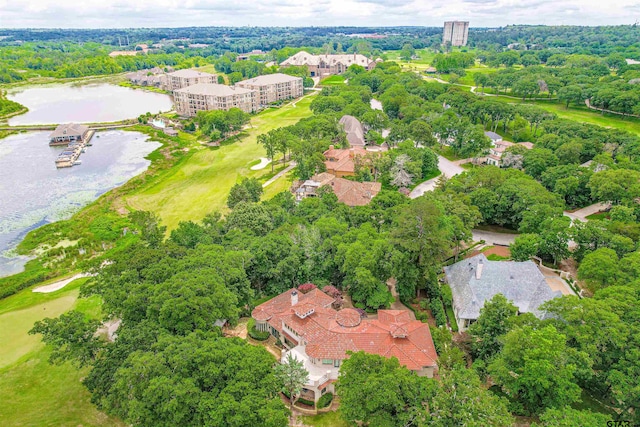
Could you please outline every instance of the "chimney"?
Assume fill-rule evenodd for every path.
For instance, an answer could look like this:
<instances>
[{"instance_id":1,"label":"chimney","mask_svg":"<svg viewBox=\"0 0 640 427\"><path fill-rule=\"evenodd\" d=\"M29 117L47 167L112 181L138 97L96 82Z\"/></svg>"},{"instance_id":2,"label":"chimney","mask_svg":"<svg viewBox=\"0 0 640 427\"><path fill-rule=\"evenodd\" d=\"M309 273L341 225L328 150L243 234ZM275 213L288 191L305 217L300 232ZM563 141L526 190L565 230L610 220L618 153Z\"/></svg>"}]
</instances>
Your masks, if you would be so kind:
<instances>
[{"instance_id":1,"label":"chimney","mask_svg":"<svg viewBox=\"0 0 640 427\"><path fill-rule=\"evenodd\" d=\"M353 159L355 156L355 152L354 148L350 148L349 151L349 157Z\"/></svg>"},{"instance_id":2,"label":"chimney","mask_svg":"<svg viewBox=\"0 0 640 427\"><path fill-rule=\"evenodd\" d=\"M334 145L330 145L329 149L332 150L334 150Z\"/></svg>"},{"instance_id":3,"label":"chimney","mask_svg":"<svg viewBox=\"0 0 640 427\"><path fill-rule=\"evenodd\" d=\"M291 305L294 306L298 303L298 293L295 289L291 294Z\"/></svg>"},{"instance_id":4,"label":"chimney","mask_svg":"<svg viewBox=\"0 0 640 427\"><path fill-rule=\"evenodd\" d=\"M476 271L476 279L479 280L481 279L483 268L483 262L481 258L478 262L477 268Z\"/></svg>"}]
</instances>

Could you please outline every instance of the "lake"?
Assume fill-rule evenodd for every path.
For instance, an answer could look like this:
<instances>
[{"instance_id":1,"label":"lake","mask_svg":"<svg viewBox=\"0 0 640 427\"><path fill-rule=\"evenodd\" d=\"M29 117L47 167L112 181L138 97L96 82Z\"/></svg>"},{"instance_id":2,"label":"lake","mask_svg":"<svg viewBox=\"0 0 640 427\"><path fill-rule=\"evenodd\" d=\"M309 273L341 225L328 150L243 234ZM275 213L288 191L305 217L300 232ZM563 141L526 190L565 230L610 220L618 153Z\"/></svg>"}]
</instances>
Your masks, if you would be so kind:
<instances>
[{"instance_id":1,"label":"lake","mask_svg":"<svg viewBox=\"0 0 640 427\"><path fill-rule=\"evenodd\" d=\"M155 113L168 111L172 109L172 101L170 96L163 94L133 89L112 84L102 82L98 83L81 83L55 84L28 86L12 88L7 91L7 98L26 106L29 110L27 113L10 118L8 122L10 126L43 124L55 124L71 122L84 123L111 122L134 118L148 112Z\"/></svg>"},{"instance_id":2,"label":"lake","mask_svg":"<svg viewBox=\"0 0 640 427\"><path fill-rule=\"evenodd\" d=\"M32 132L13 135L0 140L0 229L0 277L22 271L26 258L16 256L11 252L30 230L51 222L67 218L104 193L146 170L150 163L145 157L161 145L141 133L115 130L96 133L92 140L92 144L80 158L83 164L69 168L56 169L54 160L65 147L48 147L48 132Z\"/></svg>"}]
</instances>

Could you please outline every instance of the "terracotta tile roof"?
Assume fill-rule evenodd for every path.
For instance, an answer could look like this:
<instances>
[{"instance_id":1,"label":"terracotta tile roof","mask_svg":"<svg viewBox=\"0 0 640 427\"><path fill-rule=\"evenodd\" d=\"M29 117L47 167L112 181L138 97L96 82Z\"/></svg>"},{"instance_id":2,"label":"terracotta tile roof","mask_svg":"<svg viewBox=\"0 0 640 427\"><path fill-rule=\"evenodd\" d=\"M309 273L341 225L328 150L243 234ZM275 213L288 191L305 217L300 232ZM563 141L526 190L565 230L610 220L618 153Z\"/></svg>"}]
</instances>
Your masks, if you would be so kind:
<instances>
[{"instance_id":1,"label":"terracotta tile roof","mask_svg":"<svg viewBox=\"0 0 640 427\"><path fill-rule=\"evenodd\" d=\"M330 186L337 197L339 202L344 203L349 206L360 206L367 205L381 190L381 183L377 182L361 182L353 181L342 178L337 178L333 175L325 172L312 177L312 181L319 183L322 186Z\"/></svg>"},{"instance_id":2,"label":"terracotta tile roof","mask_svg":"<svg viewBox=\"0 0 640 427\"><path fill-rule=\"evenodd\" d=\"M409 312L402 310L378 310L378 319L363 319L355 309L334 310L330 305L334 300L318 289L299 296L299 302L292 307L291 298L292 289L255 308L251 315L258 320L257 316L262 316L266 313L273 315L267 322L283 334L283 323L298 335L306 345L305 351L309 357L316 359L346 359L348 351L363 351L388 357L397 357L400 363L412 370L419 370L425 367L437 366L437 357L428 324L410 318ZM306 313L311 306L315 311L303 319L296 313L301 310ZM298 342L291 336L292 341Z\"/></svg>"},{"instance_id":3,"label":"terracotta tile roof","mask_svg":"<svg viewBox=\"0 0 640 427\"><path fill-rule=\"evenodd\" d=\"M354 160L355 156L363 156L368 153L365 149L358 147L353 147L349 149L336 149L331 146L331 148L323 153L326 159L325 164L328 171L344 172L349 173L354 173L355 169Z\"/></svg>"}]
</instances>

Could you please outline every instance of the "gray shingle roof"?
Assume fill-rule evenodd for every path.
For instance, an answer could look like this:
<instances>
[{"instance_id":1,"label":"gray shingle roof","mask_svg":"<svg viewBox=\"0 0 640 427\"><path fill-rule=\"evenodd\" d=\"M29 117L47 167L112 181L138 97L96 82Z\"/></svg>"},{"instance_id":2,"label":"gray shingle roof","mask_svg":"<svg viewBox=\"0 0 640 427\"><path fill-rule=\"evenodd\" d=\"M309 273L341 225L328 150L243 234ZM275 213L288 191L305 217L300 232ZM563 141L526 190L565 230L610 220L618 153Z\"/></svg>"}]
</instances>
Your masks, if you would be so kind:
<instances>
[{"instance_id":1,"label":"gray shingle roof","mask_svg":"<svg viewBox=\"0 0 640 427\"><path fill-rule=\"evenodd\" d=\"M339 123L343 125L344 129L347 134L347 139L351 147L352 146L365 146L364 130L362 125L358 119L349 115L345 115L340 119Z\"/></svg>"},{"instance_id":2,"label":"gray shingle roof","mask_svg":"<svg viewBox=\"0 0 640 427\"><path fill-rule=\"evenodd\" d=\"M502 137L498 134L494 132L490 131L485 131L487 132L484 132L486 136L490 138L493 141L498 141L502 140Z\"/></svg>"},{"instance_id":3,"label":"gray shingle roof","mask_svg":"<svg viewBox=\"0 0 640 427\"><path fill-rule=\"evenodd\" d=\"M488 261L484 254L480 254L444 268L446 278L452 290L453 304L459 319L477 319L485 301L492 299L497 294L502 294L516 306L521 313L528 312L532 313L539 318L545 318L545 313L538 309L540 305L547 301L563 295L560 291L552 291L546 282L544 277L535 264L531 261L522 262L506 261ZM482 266L480 278L477 278L478 266L481 262Z\"/></svg>"}]
</instances>

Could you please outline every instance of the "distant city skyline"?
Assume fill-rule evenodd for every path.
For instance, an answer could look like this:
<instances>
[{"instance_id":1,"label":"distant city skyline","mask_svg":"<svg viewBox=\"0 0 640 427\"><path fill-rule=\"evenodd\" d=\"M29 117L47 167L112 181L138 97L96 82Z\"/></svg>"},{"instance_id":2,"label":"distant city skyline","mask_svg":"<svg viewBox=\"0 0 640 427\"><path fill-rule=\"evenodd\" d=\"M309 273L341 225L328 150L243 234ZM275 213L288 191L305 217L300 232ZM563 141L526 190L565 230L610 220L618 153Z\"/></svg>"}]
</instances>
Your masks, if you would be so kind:
<instances>
[{"instance_id":1,"label":"distant city skyline","mask_svg":"<svg viewBox=\"0 0 640 427\"><path fill-rule=\"evenodd\" d=\"M640 19L640 3L636 0L616 0L604 1L582 0L433 0L427 2L416 0L262 0L239 3L227 0L86 0L82 1L58 0L0 0L0 28L115 28L140 27L229 26L418 26L441 27L444 21L456 20L469 21L471 27L496 27L514 24L573 25L609 25L632 24Z\"/></svg>"}]
</instances>

